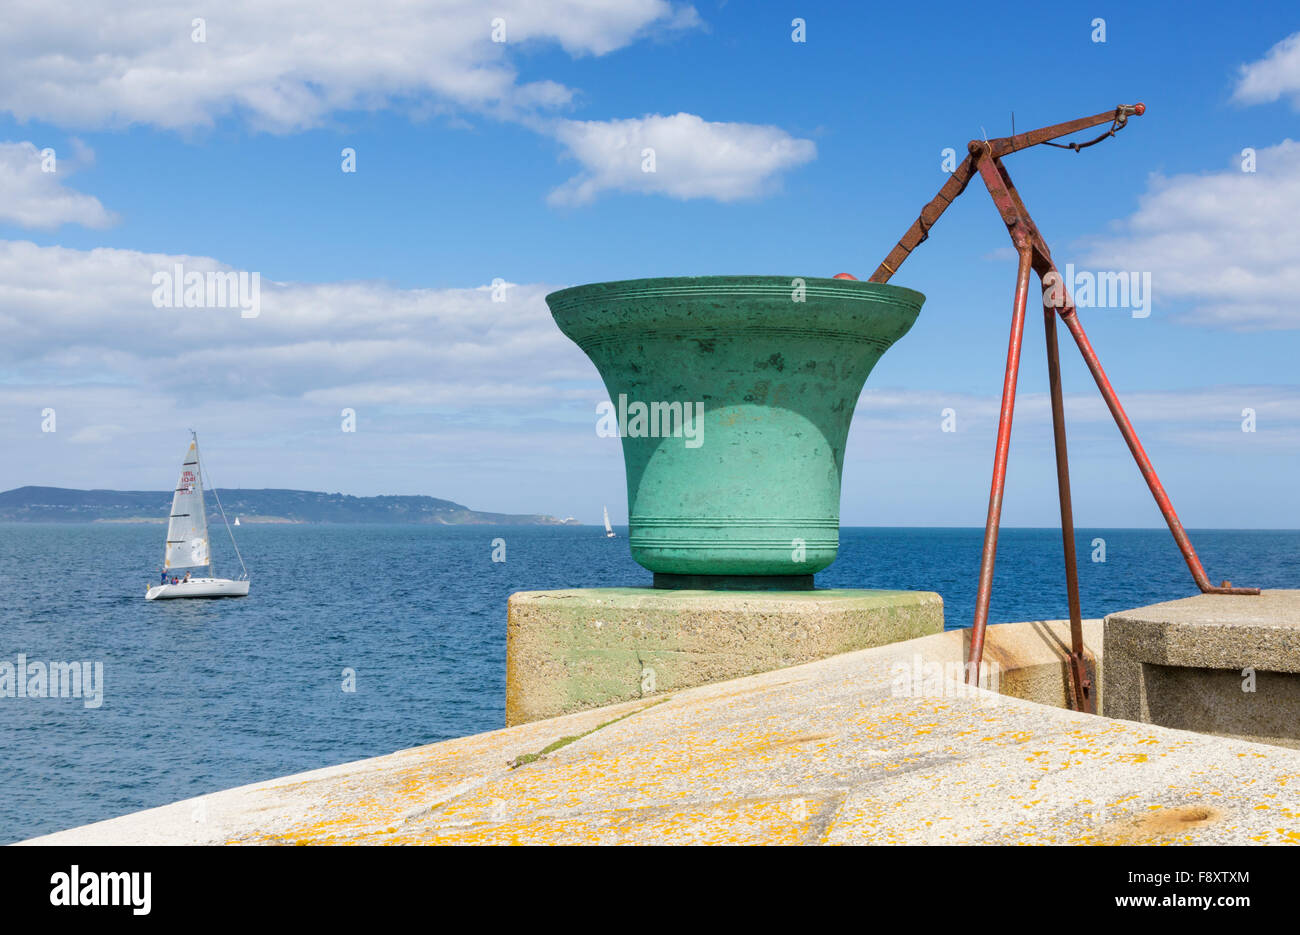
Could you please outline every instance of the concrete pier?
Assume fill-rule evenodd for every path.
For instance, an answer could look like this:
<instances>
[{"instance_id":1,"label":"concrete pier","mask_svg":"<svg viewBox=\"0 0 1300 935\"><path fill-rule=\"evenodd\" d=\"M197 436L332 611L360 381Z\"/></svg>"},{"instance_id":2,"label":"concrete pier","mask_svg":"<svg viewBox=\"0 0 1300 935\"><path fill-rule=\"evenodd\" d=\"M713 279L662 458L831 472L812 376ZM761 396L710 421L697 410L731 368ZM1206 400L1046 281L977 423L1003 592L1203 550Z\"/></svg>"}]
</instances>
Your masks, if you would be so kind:
<instances>
[{"instance_id":1,"label":"concrete pier","mask_svg":"<svg viewBox=\"0 0 1300 935\"><path fill-rule=\"evenodd\" d=\"M1105 620L1104 714L1112 717L1300 748L1300 590L1267 590L1257 596L1204 594L1114 614Z\"/></svg>"},{"instance_id":2,"label":"concrete pier","mask_svg":"<svg viewBox=\"0 0 1300 935\"><path fill-rule=\"evenodd\" d=\"M742 678L535 722L209 795L36 839L32 844L792 843L1300 844L1300 751L1091 715L962 685L946 676L964 660L965 631L949 631ZM1063 697L1063 668L1066 626L1059 621L990 626L985 658L998 660L1001 685L1042 697ZM1090 654L1098 656L1099 624L1084 626Z\"/></svg>"}]
</instances>

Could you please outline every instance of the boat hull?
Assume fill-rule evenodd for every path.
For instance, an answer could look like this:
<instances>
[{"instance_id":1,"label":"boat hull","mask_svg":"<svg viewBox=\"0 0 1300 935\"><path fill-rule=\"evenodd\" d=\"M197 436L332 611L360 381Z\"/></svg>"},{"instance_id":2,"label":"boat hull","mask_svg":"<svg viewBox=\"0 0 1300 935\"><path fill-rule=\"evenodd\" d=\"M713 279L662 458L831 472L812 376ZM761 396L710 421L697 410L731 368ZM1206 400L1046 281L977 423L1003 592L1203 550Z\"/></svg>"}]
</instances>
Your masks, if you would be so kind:
<instances>
[{"instance_id":1,"label":"boat hull","mask_svg":"<svg viewBox=\"0 0 1300 935\"><path fill-rule=\"evenodd\" d=\"M189 581L172 584L156 585L148 588L145 600L188 598L211 598L248 596L250 583L248 580L238 580L207 578L193 578Z\"/></svg>"}]
</instances>

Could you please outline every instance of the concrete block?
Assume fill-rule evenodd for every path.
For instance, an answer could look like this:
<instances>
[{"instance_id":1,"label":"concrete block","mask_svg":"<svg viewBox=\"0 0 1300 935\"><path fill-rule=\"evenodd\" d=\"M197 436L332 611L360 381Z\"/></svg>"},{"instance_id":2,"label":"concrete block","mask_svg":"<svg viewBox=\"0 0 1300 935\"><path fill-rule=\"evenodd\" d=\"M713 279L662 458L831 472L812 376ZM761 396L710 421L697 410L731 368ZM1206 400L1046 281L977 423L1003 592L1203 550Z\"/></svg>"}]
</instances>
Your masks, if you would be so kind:
<instances>
[{"instance_id":1,"label":"concrete block","mask_svg":"<svg viewBox=\"0 0 1300 935\"><path fill-rule=\"evenodd\" d=\"M1104 622L1104 712L1105 716L1296 748L1300 748L1300 590L1268 590L1257 596L1202 595L1112 614Z\"/></svg>"},{"instance_id":2,"label":"concrete block","mask_svg":"<svg viewBox=\"0 0 1300 935\"><path fill-rule=\"evenodd\" d=\"M869 590L829 590L769 592L657 590L649 588L605 588L513 593L508 604L506 722L511 725L767 671L943 631L942 597L932 592Z\"/></svg>"},{"instance_id":3,"label":"concrete block","mask_svg":"<svg viewBox=\"0 0 1300 935\"><path fill-rule=\"evenodd\" d=\"M1069 708L1071 704L1070 675L1068 661L1070 646L1070 624L1067 619L993 624L987 627L984 646L981 685L1001 694L1059 708ZM961 665L963 674L970 650L971 628L964 628L913 641L917 656L925 662L941 665L948 670ZM1082 620L1085 663L1093 684L1094 709L1100 711L1103 623L1101 619Z\"/></svg>"}]
</instances>

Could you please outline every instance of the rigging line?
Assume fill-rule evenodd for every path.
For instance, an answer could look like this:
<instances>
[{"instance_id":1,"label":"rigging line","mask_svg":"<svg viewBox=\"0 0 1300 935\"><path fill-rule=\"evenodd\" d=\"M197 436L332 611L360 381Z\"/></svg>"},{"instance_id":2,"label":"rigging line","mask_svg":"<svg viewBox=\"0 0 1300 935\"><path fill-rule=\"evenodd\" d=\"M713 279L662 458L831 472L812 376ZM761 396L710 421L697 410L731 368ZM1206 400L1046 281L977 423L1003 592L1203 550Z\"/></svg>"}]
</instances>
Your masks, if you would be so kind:
<instances>
[{"instance_id":1,"label":"rigging line","mask_svg":"<svg viewBox=\"0 0 1300 935\"><path fill-rule=\"evenodd\" d=\"M233 533L216 489L215 485L209 485L216 501L232 543L232 546L239 561L244 578L248 578L248 573L234 538ZM210 473L206 471L198 454L197 437L195 432L194 443L195 441L196 460L198 460L201 474L210 480Z\"/></svg>"},{"instance_id":2,"label":"rigging line","mask_svg":"<svg viewBox=\"0 0 1300 935\"><path fill-rule=\"evenodd\" d=\"M1075 142L1063 144L1048 141L1044 141L1044 145L1058 148L1075 150L1076 152L1094 145L1110 137L1114 136L1127 125L1127 115L1117 114L1110 129L1091 140L1081 143Z\"/></svg>"}]
</instances>

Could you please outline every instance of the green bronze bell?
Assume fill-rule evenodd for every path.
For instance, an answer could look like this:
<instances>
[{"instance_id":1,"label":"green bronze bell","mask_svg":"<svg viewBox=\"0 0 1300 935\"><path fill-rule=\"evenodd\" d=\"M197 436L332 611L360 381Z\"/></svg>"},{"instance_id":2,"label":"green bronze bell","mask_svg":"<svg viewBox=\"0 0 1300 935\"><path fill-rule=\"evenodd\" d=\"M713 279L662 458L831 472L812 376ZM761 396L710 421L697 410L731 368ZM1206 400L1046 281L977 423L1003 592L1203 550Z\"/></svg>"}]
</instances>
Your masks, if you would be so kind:
<instances>
[{"instance_id":1,"label":"green bronze bell","mask_svg":"<svg viewBox=\"0 0 1300 935\"><path fill-rule=\"evenodd\" d=\"M846 438L858 397L875 362L915 321L925 296L906 288L854 280L771 276L713 276L619 281L568 288L546 296L558 327L583 350L596 366L611 397L601 416L622 436L628 488L630 543L633 559L654 573L657 587L761 589L811 589L812 575L833 563L838 549L840 489Z\"/></svg>"}]
</instances>

